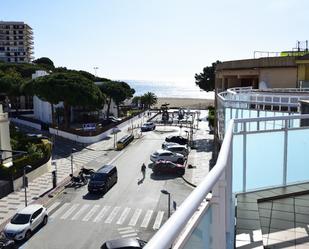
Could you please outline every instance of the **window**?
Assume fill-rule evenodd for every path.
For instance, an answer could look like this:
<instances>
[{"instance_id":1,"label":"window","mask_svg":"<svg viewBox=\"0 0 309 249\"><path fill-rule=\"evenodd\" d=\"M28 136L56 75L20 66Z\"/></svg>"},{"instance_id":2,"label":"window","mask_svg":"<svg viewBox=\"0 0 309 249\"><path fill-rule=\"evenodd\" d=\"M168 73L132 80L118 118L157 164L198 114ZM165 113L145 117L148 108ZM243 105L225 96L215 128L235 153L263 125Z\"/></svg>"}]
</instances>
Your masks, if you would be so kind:
<instances>
[{"instance_id":1,"label":"window","mask_svg":"<svg viewBox=\"0 0 309 249\"><path fill-rule=\"evenodd\" d=\"M42 213L43 209L44 208L41 208L35 212L33 213L35 214L33 214L31 219L34 220L35 219Z\"/></svg>"}]
</instances>

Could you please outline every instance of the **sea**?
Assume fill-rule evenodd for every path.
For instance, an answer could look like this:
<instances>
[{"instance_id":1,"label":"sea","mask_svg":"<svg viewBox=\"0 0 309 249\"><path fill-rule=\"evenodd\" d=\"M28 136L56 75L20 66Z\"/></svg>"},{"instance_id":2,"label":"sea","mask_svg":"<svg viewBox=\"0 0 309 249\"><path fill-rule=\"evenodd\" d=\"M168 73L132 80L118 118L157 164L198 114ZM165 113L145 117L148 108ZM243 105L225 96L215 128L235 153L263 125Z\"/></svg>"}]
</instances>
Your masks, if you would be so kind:
<instances>
[{"instance_id":1,"label":"sea","mask_svg":"<svg viewBox=\"0 0 309 249\"><path fill-rule=\"evenodd\" d=\"M134 96L139 96L144 94L148 92L153 92L157 97L161 98L165 97L176 98L186 98L209 99L214 99L215 95L213 91L208 92L201 90L198 86L193 83L189 83L167 82L160 81L142 80L122 80L129 84L131 88L134 88L136 92L135 92Z\"/></svg>"}]
</instances>

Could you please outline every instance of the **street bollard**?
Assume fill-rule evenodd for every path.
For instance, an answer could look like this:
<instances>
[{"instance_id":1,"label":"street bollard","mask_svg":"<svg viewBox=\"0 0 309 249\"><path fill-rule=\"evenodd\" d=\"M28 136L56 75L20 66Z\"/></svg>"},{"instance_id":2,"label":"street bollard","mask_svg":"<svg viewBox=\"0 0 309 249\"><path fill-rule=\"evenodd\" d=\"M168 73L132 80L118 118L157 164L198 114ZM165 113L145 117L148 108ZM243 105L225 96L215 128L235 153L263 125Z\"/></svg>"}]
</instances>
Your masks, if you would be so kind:
<instances>
[{"instance_id":1,"label":"street bollard","mask_svg":"<svg viewBox=\"0 0 309 249\"><path fill-rule=\"evenodd\" d=\"M57 173L55 169L53 172L52 170L52 180L53 188L56 188L57 184L57 174L56 176Z\"/></svg>"}]
</instances>

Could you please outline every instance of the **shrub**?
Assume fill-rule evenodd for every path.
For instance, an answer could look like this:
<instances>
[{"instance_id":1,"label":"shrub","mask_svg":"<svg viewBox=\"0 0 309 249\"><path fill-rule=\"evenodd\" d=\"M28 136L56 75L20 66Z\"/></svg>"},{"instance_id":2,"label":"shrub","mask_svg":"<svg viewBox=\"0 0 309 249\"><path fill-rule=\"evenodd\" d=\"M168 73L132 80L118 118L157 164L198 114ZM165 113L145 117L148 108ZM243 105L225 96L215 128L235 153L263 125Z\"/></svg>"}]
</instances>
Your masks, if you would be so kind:
<instances>
[{"instance_id":1,"label":"shrub","mask_svg":"<svg viewBox=\"0 0 309 249\"><path fill-rule=\"evenodd\" d=\"M27 165L31 165L33 170L39 167L48 161L51 155L52 149L51 143L46 139L42 139L40 143L36 144L32 143L28 143L26 147L27 147L27 150L28 154L20 157L13 160L13 166L12 166L8 168L2 165L0 165L0 179L9 180L18 178L22 176L23 174L23 168Z\"/></svg>"},{"instance_id":2,"label":"shrub","mask_svg":"<svg viewBox=\"0 0 309 249\"><path fill-rule=\"evenodd\" d=\"M209 113L208 114L208 118L209 126L210 126L214 127L215 121L215 108L213 106L209 106L208 109Z\"/></svg>"}]
</instances>

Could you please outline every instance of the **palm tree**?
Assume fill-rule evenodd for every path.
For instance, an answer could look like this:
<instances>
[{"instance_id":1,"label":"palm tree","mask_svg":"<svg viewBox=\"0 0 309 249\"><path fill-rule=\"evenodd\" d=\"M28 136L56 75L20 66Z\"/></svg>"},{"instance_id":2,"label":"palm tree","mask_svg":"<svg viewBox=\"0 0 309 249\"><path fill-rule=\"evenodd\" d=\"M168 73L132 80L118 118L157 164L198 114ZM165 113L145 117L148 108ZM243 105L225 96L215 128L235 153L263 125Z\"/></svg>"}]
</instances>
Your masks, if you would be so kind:
<instances>
[{"instance_id":1,"label":"palm tree","mask_svg":"<svg viewBox=\"0 0 309 249\"><path fill-rule=\"evenodd\" d=\"M145 94L141 96L141 103L145 105L144 106L148 108L148 109L152 106L157 103L157 97L154 93L150 92L149 92L145 93Z\"/></svg>"}]
</instances>

